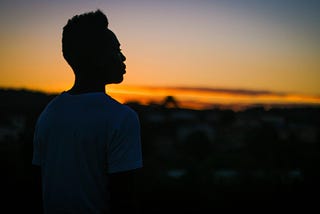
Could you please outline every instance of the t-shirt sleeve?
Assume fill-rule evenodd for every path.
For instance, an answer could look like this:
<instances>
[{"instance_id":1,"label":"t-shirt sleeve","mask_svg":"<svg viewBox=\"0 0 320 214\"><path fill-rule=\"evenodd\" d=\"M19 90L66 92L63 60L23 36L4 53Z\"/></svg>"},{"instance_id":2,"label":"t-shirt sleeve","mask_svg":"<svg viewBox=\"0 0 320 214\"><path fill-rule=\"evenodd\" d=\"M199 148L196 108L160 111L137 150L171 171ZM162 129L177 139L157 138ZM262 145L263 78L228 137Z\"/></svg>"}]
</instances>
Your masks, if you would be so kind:
<instances>
[{"instance_id":1,"label":"t-shirt sleeve","mask_svg":"<svg viewBox=\"0 0 320 214\"><path fill-rule=\"evenodd\" d=\"M139 168L141 168L143 164L142 163L141 141L140 132L140 123L138 117L136 113L132 111L130 111L122 122L115 134L113 139L109 146L108 151L108 173L113 173L127 171Z\"/></svg>"},{"instance_id":2,"label":"t-shirt sleeve","mask_svg":"<svg viewBox=\"0 0 320 214\"><path fill-rule=\"evenodd\" d=\"M38 165L39 167L41 163L40 158L40 145L38 133L38 125L36 125L34 134L33 143L33 155L32 164L34 165Z\"/></svg>"}]
</instances>

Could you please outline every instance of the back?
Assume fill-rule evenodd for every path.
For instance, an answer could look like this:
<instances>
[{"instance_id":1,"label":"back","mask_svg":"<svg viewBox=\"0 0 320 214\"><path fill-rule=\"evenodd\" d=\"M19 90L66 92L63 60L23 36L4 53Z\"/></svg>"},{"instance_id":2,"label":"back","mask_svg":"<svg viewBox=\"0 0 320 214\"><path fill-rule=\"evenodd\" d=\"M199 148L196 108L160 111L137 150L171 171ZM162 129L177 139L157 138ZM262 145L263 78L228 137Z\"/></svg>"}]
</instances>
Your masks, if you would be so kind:
<instances>
[{"instance_id":1,"label":"back","mask_svg":"<svg viewBox=\"0 0 320 214\"><path fill-rule=\"evenodd\" d=\"M42 172L43 192L44 208L46 213L104 213L108 208L108 193L107 188L108 182L107 173L111 173L125 171L142 167L140 135L140 127L138 118L135 112L126 106L122 105L105 94L100 92L77 95L71 95L67 93L63 93L54 99L45 109L40 116L37 123L34 139L34 152L33 163L41 166Z\"/></svg>"}]
</instances>

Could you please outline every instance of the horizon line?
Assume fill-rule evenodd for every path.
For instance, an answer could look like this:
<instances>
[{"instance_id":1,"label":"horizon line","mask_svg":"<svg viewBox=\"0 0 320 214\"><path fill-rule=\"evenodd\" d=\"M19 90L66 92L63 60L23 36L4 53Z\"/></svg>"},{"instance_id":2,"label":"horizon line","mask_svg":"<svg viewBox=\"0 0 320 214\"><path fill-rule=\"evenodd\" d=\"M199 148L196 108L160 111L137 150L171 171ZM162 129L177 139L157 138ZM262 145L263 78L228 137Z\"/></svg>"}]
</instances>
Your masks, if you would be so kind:
<instances>
[{"instance_id":1,"label":"horizon line","mask_svg":"<svg viewBox=\"0 0 320 214\"><path fill-rule=\"evenodd\" d=\"M166 97L171 96L183 107L195 109L206 109L219 106L237 110L253 106L263 106L270 109L273 106L286 106L290 107L295 106L320 106L320 95L311 95L299 93L278 92L267 90L240 89L230 88L191 87L189 86L154 86L132 85L117 85L113 84L107 86L107 93L120 102L125 103L136 102L143 104L162 103ZM0 89L15 90L24 90L52 95L61 93L64 91L57 92L40 89L25 87L6 87L0 86Z\"/></svg>"},{"instance_id":2,"label":"horizon line","mask_svg":"<svg viewBox=\"0 0 320 214\"><path fill-rule=\"evenodd\" d=\"M110 84L105 86L111 88L111 90L118 88L121 89L121 88L136 89L144 89L161 90L165 89L181 91L196 91L201 92L216 93L236 95L259 96L271 95L284 96L290 96L294 95L297 96L301 96L312 97L320 100L320 93L316 94L297 92L286 92L276 91L264 89L254 89L235 87L211 87L203 86L205 87L197 86L186 86L182 85L176 86L167 86L159 85L153 86L147 85L127 84L129 85L123 84ZM0 89L27 90L31 91L44 93L49 94L55 94L63 92L65 90L48 90L37 88L33 88L26 86L1 86L0 84Z\"/></svg>"}]
</instances>

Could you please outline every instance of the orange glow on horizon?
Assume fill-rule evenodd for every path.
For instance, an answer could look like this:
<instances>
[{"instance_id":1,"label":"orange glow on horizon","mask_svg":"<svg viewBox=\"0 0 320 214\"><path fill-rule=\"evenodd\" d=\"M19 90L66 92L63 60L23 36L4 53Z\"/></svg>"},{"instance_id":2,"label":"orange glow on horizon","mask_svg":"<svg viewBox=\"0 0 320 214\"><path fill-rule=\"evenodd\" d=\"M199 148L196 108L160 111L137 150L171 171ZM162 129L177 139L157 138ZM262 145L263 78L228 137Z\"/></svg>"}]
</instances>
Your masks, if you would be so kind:
<instances>
[{"instance_id":1,"label":"orange glow on horizon","mask_svg":"<svg viewBox=\"0 0 320 214\"><path fill-rule=\"evenodd\" d=\"M108 85L106 88L106 92L121 103L136 102L146 105L153 103L159 104L163 103L166 97L170 96L174 97L180 106L184 108L199 109L208 109L218 105L219 106L228 106L234 109L238 109L243 107L257 104L266 106L273 105L307 105L320 106L320 96L317 96L298 94L278 93L261 91L247 90L222 89L206 88L178 87L163 87L139 86L117 85ZM56 94L69 89L61 87L56 87L55 90L46 90L45 93ZM39 91L39 89L35 87L22 87L28 90Z\"/></svg>"},{"instance_id":2,"label":"orange glow on horizon","mask_svg":"<svg viewBox=\"0 0 320 214\"><path fill-rule=\"evenodd\" d=\"M255 91L250 91L246 92L234 90L226 90L219 91L219 89L188 88L164 87L155 87L133 86L123 86L115 85L106 90L110 95L122 102L130 102L135 101L143 104L160 103L168 96L173 96L182 107L198 109L210 108L215 105L231 105L235 106L242 105L246 106L254 104L270 105L274 104L293 105L320 105L320 97L300 94L288 94L274 93L270 92L265 94L255 94Z\"/></svg>"}]
</instances>

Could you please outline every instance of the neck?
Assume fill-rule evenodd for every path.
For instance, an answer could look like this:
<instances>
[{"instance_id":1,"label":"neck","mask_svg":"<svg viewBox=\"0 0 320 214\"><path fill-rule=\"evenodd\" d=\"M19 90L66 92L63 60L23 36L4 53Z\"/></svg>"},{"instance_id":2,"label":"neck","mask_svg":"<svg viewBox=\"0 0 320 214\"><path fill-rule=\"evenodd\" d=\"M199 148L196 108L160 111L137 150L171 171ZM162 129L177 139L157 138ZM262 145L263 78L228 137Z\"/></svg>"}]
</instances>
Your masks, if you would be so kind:
<instances>
[{"instance_id":1,"label":"neck","mask_svg":"<svg viewBox=\"0 0 320 214\"><path fill-rule=\"evenodd\" d=\"M91 80L87 78L76 78L73 86L68 92L72 94L78 94L94 92L101 92L105 93L105 84L99 82L95 80Z\"/></svg>"}]
</instances>

